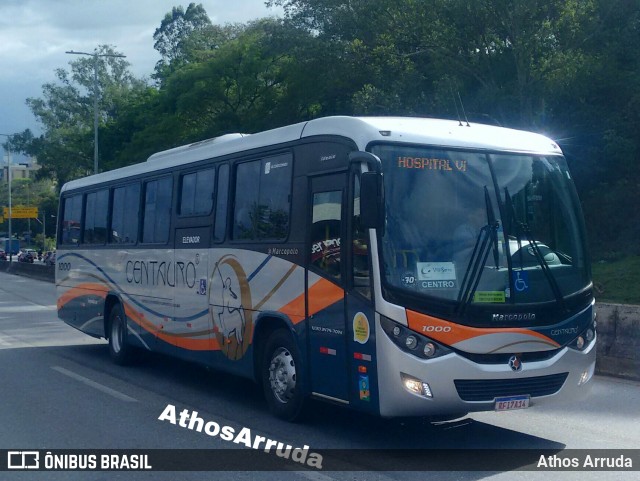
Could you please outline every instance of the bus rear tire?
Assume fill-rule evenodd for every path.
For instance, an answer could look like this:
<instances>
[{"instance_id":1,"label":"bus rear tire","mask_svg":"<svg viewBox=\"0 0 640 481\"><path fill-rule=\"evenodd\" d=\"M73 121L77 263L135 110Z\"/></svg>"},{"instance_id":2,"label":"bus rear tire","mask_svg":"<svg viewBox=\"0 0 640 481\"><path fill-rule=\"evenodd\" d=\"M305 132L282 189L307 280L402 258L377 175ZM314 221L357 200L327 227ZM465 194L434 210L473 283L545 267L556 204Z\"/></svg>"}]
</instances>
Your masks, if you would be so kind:
<instances>
[{"instance_id":1,"label":"bus rear tire","mask_svg":"<svg viewBox=\"0 0 640 481\"><path fill-rule=\"evenodd\" d=\"M266 342L261 365L262 379L262 385L267 403L272 414L281 419L288 421L295 421L301 418L304 401L302 364L300 353L290 333L284 329L278 329L269 336Z\"/></svg>"},{"instance_id":2,"label":"bus rear tire","mask_svg":"<svg viewBox=\"0 0 640 481\"><path fill-rule=\"evenodd\" d=\"M109 316L109 351L111 359L118 365L127 365L131 363L133 359L133 348L127 343L127 327L126 318L122 306L118 302L111 310Z\"/></svg>"}]
</instances>

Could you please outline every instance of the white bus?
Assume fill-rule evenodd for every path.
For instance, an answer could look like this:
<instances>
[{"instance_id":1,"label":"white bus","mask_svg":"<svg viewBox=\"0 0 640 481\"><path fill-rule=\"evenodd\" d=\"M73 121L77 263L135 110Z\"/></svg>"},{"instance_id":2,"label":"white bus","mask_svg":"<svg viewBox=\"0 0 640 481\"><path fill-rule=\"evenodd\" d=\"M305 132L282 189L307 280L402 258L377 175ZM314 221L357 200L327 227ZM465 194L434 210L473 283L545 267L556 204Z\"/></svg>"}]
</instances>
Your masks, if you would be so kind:
<instances>
[{"instance_id":1,"label":"white bus","mask_svg":"<svg viewBox=\"0 0 640 481\"><path fill-rule=\"evenodd\" d=\"M58 316L68 324L94 337L107 338L114 362L127 363L138 348L166 353L254 379L262 385L271 412L284 419L296 419L307 397L314 397L386 417L455 415L472 411L517 409L586 391L594 371L596 338L593 292L580 205L559 145L542 135L490 126L420 118L369 118L327 117L251 135L231 134L154 154L146 162L69 182L61 190L57 248Z\"/></svg>"}]
</instances>

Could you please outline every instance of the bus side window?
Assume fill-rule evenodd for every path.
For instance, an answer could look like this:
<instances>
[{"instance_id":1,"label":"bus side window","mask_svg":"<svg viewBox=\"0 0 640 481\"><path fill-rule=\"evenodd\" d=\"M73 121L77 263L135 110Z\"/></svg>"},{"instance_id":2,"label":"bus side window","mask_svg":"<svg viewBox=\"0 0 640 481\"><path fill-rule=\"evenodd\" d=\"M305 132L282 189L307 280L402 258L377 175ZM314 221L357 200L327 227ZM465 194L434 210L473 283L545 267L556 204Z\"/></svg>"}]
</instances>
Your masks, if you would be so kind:
<instances>
[{"instance_id":1,"label":"bus side window","mask_svg":"<svg viewBox=\"0 0 640 481\"><path fill-rule=\"evenodd\" d=\"M172 197L172 189L173 181L172 177L165 177L160 179L147 182L145 186L144 218L142 239L143 243L165 243L169 240Z\"/></svg>"},{"instance_id":2,"label":"bus side window","mask_svg":"<svg viewBox=\"0 0 640 481\"><path fill-rule=\"evenodd\" d=\"M109 196L109 192L106 188L97 192L93 192L86 195L85 208L85 217L83 225L83 242L86 244L94 244L98 245L106 243L107 231L107 220Z\"/></svg>"},{"instance_id":3,"label":"bus side window","mask_svg":"<svg viewBox=\"0 0 640 481\"><path fill-rule=\"evenodd\" d=\"M360 174L353 175L353 205L352 234L352 268L353 284L355 291L359 293L368 299L371 299L370 275L369 270L369 252L368 231L361 226L360 206L361 202L360 189Z\"/></svg>"},{"instance_id":4,"label":"bus side window","mask_svg":"<svg viewBox=\"0 0 640 481\"><path fill-rule=\"evenodd\" d=\"M213 205L213 197L215 173L215 169L212 168L191 173L185 174L181 176L181 189L179 210L179 214L183 216L200 215L209 215Z\"/></svg>"},{"instance_id":5,"label":"bus side window","mask_svg":"<svg viewBox=\"0 0 640 481\"><path fill-rule=\"evenodd\" d=\"M138 239L138 227L140 192L140 184L136 183L121 187L115 188L113 192L110 236L108 242L112 244L135 244Z\"/></svg>"},{"instance_id":6,"label":"bus side window","mask_svg":"<svg viewBox=\"0 0 640 481\"><path fill-rule=\"evenodd\" d=\"M288 237L289 226L292 168L292 156L289 152L279 155L249 162L239 163L236 168L236 177L233 232L233 239L238 240L262 241L269 240L283 241Z\"/></svg>"},{"instance_id":7,"label":"bus side window","mask_svg":"<svg viewBox=\"0 0 640 481\"><path fill-rule=\"evenodd\" d=\"M313 208L311 232L311 264L334 278L340 278L341 258L341 241L340 237L342 201L342 190L323 192L313 194Z\"/></svg>"},{"instance_id":8,"label":"bus side window","mask_svg":"<svg viewBox=\"0 0 640 481\"><path fill-rule=\"evenodd\" d=\"M61 243L67 245L78 245L80 241L82 210L82 195L78 194L64 199L64 207L62 229Z\"/></svg>"}]
</instances>

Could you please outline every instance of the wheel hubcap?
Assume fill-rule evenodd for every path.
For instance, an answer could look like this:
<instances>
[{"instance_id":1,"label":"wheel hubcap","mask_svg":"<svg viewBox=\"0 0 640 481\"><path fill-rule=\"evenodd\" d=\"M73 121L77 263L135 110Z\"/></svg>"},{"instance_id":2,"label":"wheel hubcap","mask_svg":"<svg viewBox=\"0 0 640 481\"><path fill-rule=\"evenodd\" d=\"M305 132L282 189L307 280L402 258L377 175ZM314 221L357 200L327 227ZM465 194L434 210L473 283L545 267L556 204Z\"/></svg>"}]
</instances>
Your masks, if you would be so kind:
<instances>
[{"instance_id":1,"label":"wheel hubcap","mask_svg":"<svg viewBox=\"0 0 640 481\"><path fill-rule=\"evenodd\" d=\"M294 361L292 355L286 348L280 347L274 352L269 369L269 378L272 391L274 395L280 402L285 403L289 402L293 396L296 384L296 370Z\"/></svg>"}]
</instances>

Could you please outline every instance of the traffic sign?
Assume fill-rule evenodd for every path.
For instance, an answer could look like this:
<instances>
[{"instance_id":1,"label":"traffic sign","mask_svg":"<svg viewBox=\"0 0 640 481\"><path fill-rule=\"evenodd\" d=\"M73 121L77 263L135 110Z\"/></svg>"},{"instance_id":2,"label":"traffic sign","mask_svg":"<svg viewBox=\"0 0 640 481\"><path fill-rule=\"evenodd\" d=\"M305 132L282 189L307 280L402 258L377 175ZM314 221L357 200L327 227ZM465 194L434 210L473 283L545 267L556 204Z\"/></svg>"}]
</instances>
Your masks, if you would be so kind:
<instances>
[{"instance_id":1,"label":"traffic sign","mask_svg":"<svg viewBox=\"0 0 640 481\"><path fill-rule=\"evenodd\" d=\"M19 219L38 218L38 207L18 206L12 206L11 211L11 219ZM9 208L4 206L3 211L3 215L5 218L9 218Z\"/></svg>"}]
</instances>

